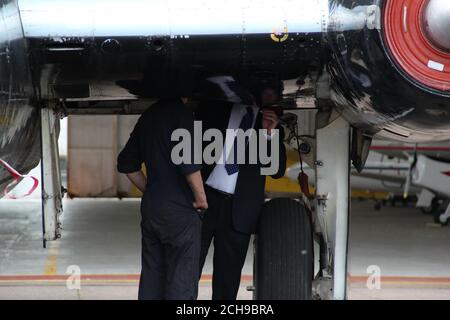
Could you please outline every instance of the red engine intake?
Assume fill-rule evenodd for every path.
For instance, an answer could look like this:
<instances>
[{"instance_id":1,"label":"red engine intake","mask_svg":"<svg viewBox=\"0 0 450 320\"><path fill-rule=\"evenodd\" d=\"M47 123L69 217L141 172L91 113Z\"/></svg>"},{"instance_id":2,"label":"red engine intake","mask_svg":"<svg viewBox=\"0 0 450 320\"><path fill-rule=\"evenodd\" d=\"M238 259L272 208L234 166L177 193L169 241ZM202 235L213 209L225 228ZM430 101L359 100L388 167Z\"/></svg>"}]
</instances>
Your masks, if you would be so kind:
<instances>
[{"instance_id":1,"label":"red engine intake","mask_svg":"<svg viewBox=\"0 0 450 320\"><path fill-rule=\"evenodd\" d=\"M406 74L419 83L426 87L446 93L450 93L450 0L386 0L384 16L384 37L393 59Z\"/></svg>"}]
</instances>

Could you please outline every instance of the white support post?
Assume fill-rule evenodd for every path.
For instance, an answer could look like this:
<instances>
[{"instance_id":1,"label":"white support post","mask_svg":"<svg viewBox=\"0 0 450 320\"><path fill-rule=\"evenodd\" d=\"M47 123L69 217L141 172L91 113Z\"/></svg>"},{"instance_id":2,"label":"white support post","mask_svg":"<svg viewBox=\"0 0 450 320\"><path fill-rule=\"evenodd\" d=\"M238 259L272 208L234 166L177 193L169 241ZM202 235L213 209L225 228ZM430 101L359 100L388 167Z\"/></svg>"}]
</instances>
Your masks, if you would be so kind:
<instances>
[{"instance_id":1,"label":"white support post","mask_svg":"<svg viewBox=\"0 0 450 320\"><path fill-rule=\"evenodd\" d=\"M441 224L447 224L450 219L450 203L447 207L445 212L439 216L439 220Z\"/></svg>"},{"instance_id":2,"label":"white support post","mask_svg":"<svg viewBox=\"0 0 450 320\"><path fill-rule=\"evenodd\" d=\"M59 118L51 108L41 108L41 152L42 156L41 169L42 208L44 247L46 241L52 241L60 238L60 226L59 217L62 212L62 197L58 142L59 130Z\"/></svg>"},{"instance_id":3,"label":"white support post","mask_svg":"<svg viewBox=\"0 0 450 320\"><path fill-rule=\"evenodd\" d=\"M330 256L329 263L330 263L329 270L333 278L333 297L337 300L342 300L346 299L347 279L347 262L349 209L350 193L349 188L350 166L350 128L349 123L342 118L338 118L326 127L322 129L317 129L316 186L317 208L317 219L328 247Z\"/></svg>"}]
</instances>

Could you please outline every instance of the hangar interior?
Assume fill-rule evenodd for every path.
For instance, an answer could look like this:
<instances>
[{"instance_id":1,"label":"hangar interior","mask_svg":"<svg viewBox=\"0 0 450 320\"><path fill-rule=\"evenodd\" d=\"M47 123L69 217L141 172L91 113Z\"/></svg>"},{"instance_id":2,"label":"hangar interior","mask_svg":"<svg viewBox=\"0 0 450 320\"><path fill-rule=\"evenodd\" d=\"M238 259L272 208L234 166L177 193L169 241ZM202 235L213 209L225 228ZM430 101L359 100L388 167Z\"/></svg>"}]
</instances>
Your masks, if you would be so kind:
<instances>
[{"instance_id":1,"label":"hangar interior","mask_svg":"<svg viewBox=\"0 0 450 320\"><path fill-rule=\"evenodd\" d=\"M6 299L136 299L140 268L139 192L115 169L117 153L124 145L139 116L100 115L92 117L73 115L62 121L59 143L63 183L68 188L68 195L63 202L62 235L60 240L48 243L46 249L42 248L42 233L39 189L29 198L18 200L1 200L0 297ZM351 204L349 250L348 299L450 299L450 283L448 245L450 238L448 227L434 223L432 217L421 212L413 202L403 203L399 201L393 208L387 192L353 189L353 199ZM242 275L238 299L252 299L253 271L253 243L252 239ZM300 191L297 183L286 178L281 181L272 181L267 184L267 194L285 195L295 194ZM211 293L212 258L212 246L200 284L199 299L210 299ZM67 289L67 277L79 271L82 276L79 288L74 281L72 290ZM20 194L28 187L24 180L13 192ZM297 163L295 154L290 156L289 165L294 167ZM31 175L40 176L39 167L31 171ZM386 204L381 206L382 200L386 200ZM319 267L316 260L316 272ZM317 244L315 250L319 254Z\"/></svg>"},{"instance_id":2,"label":"hangar interior","mask_svg":"<svg viewBox=\"0 0 450 320\"><path fill-rule=\"evenodd\" d=\"M434 298L449 299L448 249L450 213L450 147L450 41L449 36L450 6L448 0L272 0L183 1L105 0L0 0L0 193L0 298L135 298L139 269L139 193L116 169L115 161L138 117L152 101L169 96L196 101L213 101L262 109L261 127L271 127L264 120L268 113L280 114L270 124L281 123L285 131L289 162L285 177L277 181L267 180L265 203L261 179L255 215L258 225L243 273L240 297L260 300ZM267 74L277 83L276 98L266 104L259 84L267 80ZM209 298L211 257L201 281L200 298ZM192 76L192 82L180 79L181 74Z\"/></svg>"}]
</instances>

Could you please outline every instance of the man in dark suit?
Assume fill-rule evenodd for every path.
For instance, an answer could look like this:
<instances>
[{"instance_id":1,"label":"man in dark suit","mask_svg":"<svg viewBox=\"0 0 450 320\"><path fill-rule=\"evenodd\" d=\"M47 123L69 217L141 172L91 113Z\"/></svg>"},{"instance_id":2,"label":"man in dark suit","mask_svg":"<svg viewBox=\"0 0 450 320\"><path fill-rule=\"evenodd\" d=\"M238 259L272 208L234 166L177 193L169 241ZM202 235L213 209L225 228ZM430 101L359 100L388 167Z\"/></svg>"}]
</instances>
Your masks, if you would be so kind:
<instances>
[{"instance_id":1,"label":"man in dark suit","mask_svg":"<svg viewBox=\"0 0 450 320\"><path fill-rule=\"evenodd\" d=\"M200 266L202 270L211 242L214 241L213 278L213 300L235 300L239 288L242 268L244 264L251 234L256 232L260 212L265 199L264 194L266 176L261 174L262 164L258 161L257 165L248 163L236 165L230 165L226 162L222 164L204 165L202 170L209 207L203 220ZM279 129L278 139L279 147L276 155L279 160L279 168L272 178L280 178L284 176L286 167L286 154L283 142L284 134L278 123L278 117L273 111L261 109L261 105L273 103L279 96L281 89L279 82L274 80L268 83L259 82L252 91L256 103L252 105L214 101L202 103L196 113L196 119L202 121L203 130L219 129L226 138L226 129L266 129L268 134L263 137L270 146L273 137L272 129ZM238 87L229 80L224 80L220 85L224 91L232 94ZM221 81L215 78L210 81Z\"/></svg>"}]
</instances>

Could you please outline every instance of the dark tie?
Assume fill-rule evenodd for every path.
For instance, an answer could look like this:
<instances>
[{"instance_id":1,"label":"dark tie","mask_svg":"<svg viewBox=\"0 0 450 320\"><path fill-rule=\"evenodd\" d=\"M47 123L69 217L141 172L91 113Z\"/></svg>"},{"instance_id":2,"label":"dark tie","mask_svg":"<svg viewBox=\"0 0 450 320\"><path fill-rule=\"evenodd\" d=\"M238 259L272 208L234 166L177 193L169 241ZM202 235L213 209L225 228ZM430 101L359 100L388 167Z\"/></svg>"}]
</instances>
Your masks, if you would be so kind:
<instances>
[{"instance_id":1,"label":"dark tie","mask_svg":"<svg viewBox=\"0 0 450 320\"><path fill-rule=\"evenodd\" d=\"M253 127L254 115L253 108L249 107L246 108L246 113L242 119L240 124L239 129L241 129L245 132ZM239 172L239 166L237 163L237 141L237 137L236 137L233 144L234 156L234 160L232 164L225 164L225 168L228 174L228 175L232 175L238 172Z\"/></svg>"}]
</instances>

